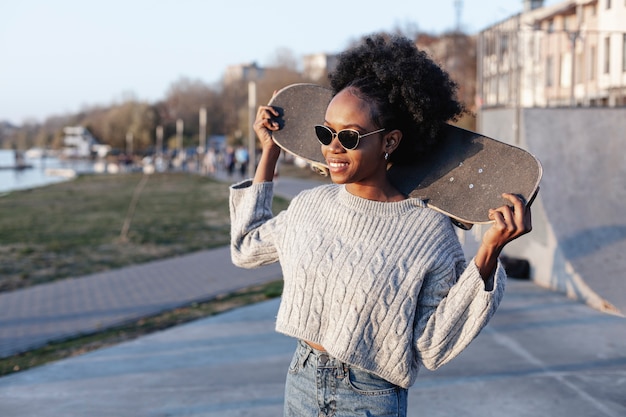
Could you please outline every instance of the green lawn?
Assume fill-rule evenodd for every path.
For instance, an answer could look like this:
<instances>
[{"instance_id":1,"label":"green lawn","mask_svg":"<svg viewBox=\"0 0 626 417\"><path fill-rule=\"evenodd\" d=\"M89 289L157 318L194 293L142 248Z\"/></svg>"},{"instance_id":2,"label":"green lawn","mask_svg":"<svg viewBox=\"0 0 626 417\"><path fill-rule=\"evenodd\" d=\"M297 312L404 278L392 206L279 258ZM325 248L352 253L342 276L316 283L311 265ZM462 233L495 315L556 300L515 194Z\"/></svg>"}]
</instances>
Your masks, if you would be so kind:
<instances>
[{"instance_id":1,"label":"green lawn","mask_svg":"<svg viewBox=\"0 0 626 417\"><path fill-rule=\"evenodd\" d=\"M75 180L30 190L11 192L0 197L0 291L10 290L59 279L84 275L95 272L177 255L228 244L229 239L228 184L197 175L181 173L166 173L149 175L137 174L81 176ZM277 197L274 204L276 211L285 208L288 202Z\"/></svg>"}]
</instances>

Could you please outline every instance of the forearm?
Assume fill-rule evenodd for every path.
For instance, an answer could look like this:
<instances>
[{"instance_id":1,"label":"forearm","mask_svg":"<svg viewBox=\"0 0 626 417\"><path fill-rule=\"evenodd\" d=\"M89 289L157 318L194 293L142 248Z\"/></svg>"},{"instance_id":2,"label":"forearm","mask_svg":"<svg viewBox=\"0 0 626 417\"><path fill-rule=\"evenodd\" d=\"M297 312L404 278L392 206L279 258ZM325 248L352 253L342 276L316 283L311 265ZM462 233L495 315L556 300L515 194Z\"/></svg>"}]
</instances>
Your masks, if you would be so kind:
<instances>
[{"instance_id":1,"label":"forearm","mask_svg":"<svg viewBox=\"0 0 626 417\"><path fill-rule=\"evenodd\" d=\"M489 245L481 244L474 258L475 263L482 278L487 283L492 282L491 279L496 269L499 257L501 252L501 248Z\"/></svg>"},{"instance_id":2,"label":"forearm","mask_svg":"<svg viewBox=\"0 0 626 417\"><path fill-rule=\"evenodd\" d=\"M441 290L438 285L431 289L423 288L424 291L430 291L421 296L423 305L418 309L419 326L414 333L419 335L418 344L421 362L427 369L434 370L446 363L463 351L487 323L497 308L504 292L506 277L502 275L503 271L496 268L493 279L493 288L487 292L485 282L473 260L447 293L437 293Z\"/></svg>"},{"instance_id":3,"label":"forearm","mask_svg":"<svg viewBox=\"0 0 626 417\"><path fill-rule=\"evenodd\" d=\"M278 146L274 146L263 150L257 167L254 175L253 183L269 182L273 180L275 172L277 162L280 155L280 149Z\"/></svg>"},{"instance_id":4,"label":"forearm","mask_svg":"<svg viewBox=\"0 0 626 417\"><path fill-rule=\"evenodd\" d=\"M272 212L272 195L273 185L267 182L252 186L248 180L231 186L229 202L231 225L231 256L234 264L241 267L251 268L277 261L277 254L274 245L273 235L279 222Z\"/></svg>"}]
</instances>

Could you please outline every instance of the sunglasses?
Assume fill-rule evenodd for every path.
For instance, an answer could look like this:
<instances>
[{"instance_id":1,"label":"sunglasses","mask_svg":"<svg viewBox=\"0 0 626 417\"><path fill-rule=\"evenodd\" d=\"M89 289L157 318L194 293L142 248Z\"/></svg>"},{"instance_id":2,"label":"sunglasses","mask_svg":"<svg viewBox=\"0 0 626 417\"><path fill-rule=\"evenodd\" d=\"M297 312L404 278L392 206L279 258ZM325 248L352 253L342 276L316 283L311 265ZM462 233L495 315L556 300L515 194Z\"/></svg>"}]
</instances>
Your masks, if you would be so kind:
<instances>
[{"instance_id":1,"label":"sunglasses","mask_svg":"<svg viewBox=\"0 0 626 417\"><path fill-rule=\"evenodd\" d=\"M330 145L334 138L337 137L340 143L345 149L350 150L356 149L361 138L381 132L385 130L384 128L371 132L365 134L361 134L357 131L353 129L345 129L335 133L335 132L328 127L323 125L316 125L315 128L316 135L320 143L327 146Z\"/></svg>"}]
</instances>

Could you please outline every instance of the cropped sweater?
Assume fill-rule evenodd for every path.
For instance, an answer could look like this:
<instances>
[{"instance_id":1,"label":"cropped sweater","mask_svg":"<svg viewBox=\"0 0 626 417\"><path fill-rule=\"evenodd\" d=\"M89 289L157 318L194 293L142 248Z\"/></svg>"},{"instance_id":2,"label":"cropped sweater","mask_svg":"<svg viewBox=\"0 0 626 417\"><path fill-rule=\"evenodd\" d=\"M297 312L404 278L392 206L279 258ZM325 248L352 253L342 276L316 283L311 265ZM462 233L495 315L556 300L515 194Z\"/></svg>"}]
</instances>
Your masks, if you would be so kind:
<instances>
[{"instance_id":1,"label":"cropped sweater","mask_svg":"<svg viewBox=\"0 0 626 417\"><path fill-rule=\"evenodd\" d=\"M365 369L401 387L408 388L414 383L421 365L432 371L458 355L478 334L494 313L504 293L506 274L499 262L493 278L493 289L487 290L473 259L468 266L453 226L447 217L429 208L420 199L408 199L398 202L381 202L364 199L351 194L341 185L324 185L303 192L293 199L287 209L273 217L272 210L273 183L254 184L246 180L231 187L230 203L231 223L231 257L236 266L252 268L280 261L283 274L284 287L276 322L276 330L289 336L322 345L331 355L346 363Z\"/></svg>"}]
</instances>

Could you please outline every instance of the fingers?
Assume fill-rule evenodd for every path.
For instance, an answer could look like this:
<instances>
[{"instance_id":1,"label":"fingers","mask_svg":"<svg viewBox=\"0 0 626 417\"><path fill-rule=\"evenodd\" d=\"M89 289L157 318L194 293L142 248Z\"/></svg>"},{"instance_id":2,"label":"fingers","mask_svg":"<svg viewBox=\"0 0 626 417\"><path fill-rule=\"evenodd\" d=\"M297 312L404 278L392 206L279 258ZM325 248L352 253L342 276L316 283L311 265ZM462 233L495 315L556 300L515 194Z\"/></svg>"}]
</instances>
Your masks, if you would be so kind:
<instances>
[{"instance_id":1,"label":"fingers","mask_svg":"<svg viewBox=\"0 0 626 417\"><path fill-rule=\"evenodd\" d=\"M278 111L271 106L260 106L257 112L256 119L254 125L255 128L265 128L271 130L276 130L279 128L279 124L274 119L275 117L279 117Z\"/></svg>"},{"instance_id":2,"label":"fingers","mask_svg":"<svg viewBox=\"0 0 626 417\"><path fill-rule=\"evenodd\" d=\"M523 230L523 233L529 233L532 229L532 223L530 205L525 200L522 196L517 195L513 194L503 194L503 197L509 200L513 205L513 209L516 223L519 225L519 229Z\"/></svg>"},{"instance_id":3,"label":"fingers","mask_svg":"<svg viewBox=\"0 0 626 417\"><path fill-rule=\"evenodd\" d=\"M517 226L514 214L510 206L505 205L501 207L496 209L491 209L489 212L489 218L494 220L494 227L499 230L501 234L511 235L515 233Z\"/></svg>"},{"instance_id":4,"label":"fingers","mask_svg":"<svg viewBox=\"0 0 626 417\"><path fill-rule=\"evenodd\" d=\"M494 221L494 225L501 233L507 235L509 239L513 239L531 231L532 229L531 212L523 197L513 194L506 193L502 196L512 204L510 205L504 205L496 209L489 209L489 218Z\"/></svg>"},{"instance_id":5,"label":"fingers","mask_svg":"<svg viewBox=\"0 0 626 417\"><path fill-rule=\"evenodd\" d=\"M277 147L273 140L273 131L279 130L280 126L278 122L275 118L280 116L279 115L278 111L271 106L260 106L257 111L256 120L254 121L253 128L260 143L263 151L273 149Z\"/></svg>"},{"instance_id":6,"label":"fingers","mask_svg":"<svg viewBox=\"0 0 626 417\"><path fill-rule=\"evenodd\" d=\"M279 116L279 113L274 107L270 106L260 106L257 111L257 118L267 119L271 119Z\"/></svg>"},{"instance_id":7,"label":"fingers","mask_svg":"<svg viewBox=\"0 0 626 417\"><path fill-rule=\"evenodd\" d=\"M506 204L498 208L489 210L489 218L494 221L492 225L483 236L483 244L487 246L497 248L500 250L511 241L531 231L532 226L530 209L522 197L509 193L501 195L511 204Z\"/></svg>"}]
</instances>

